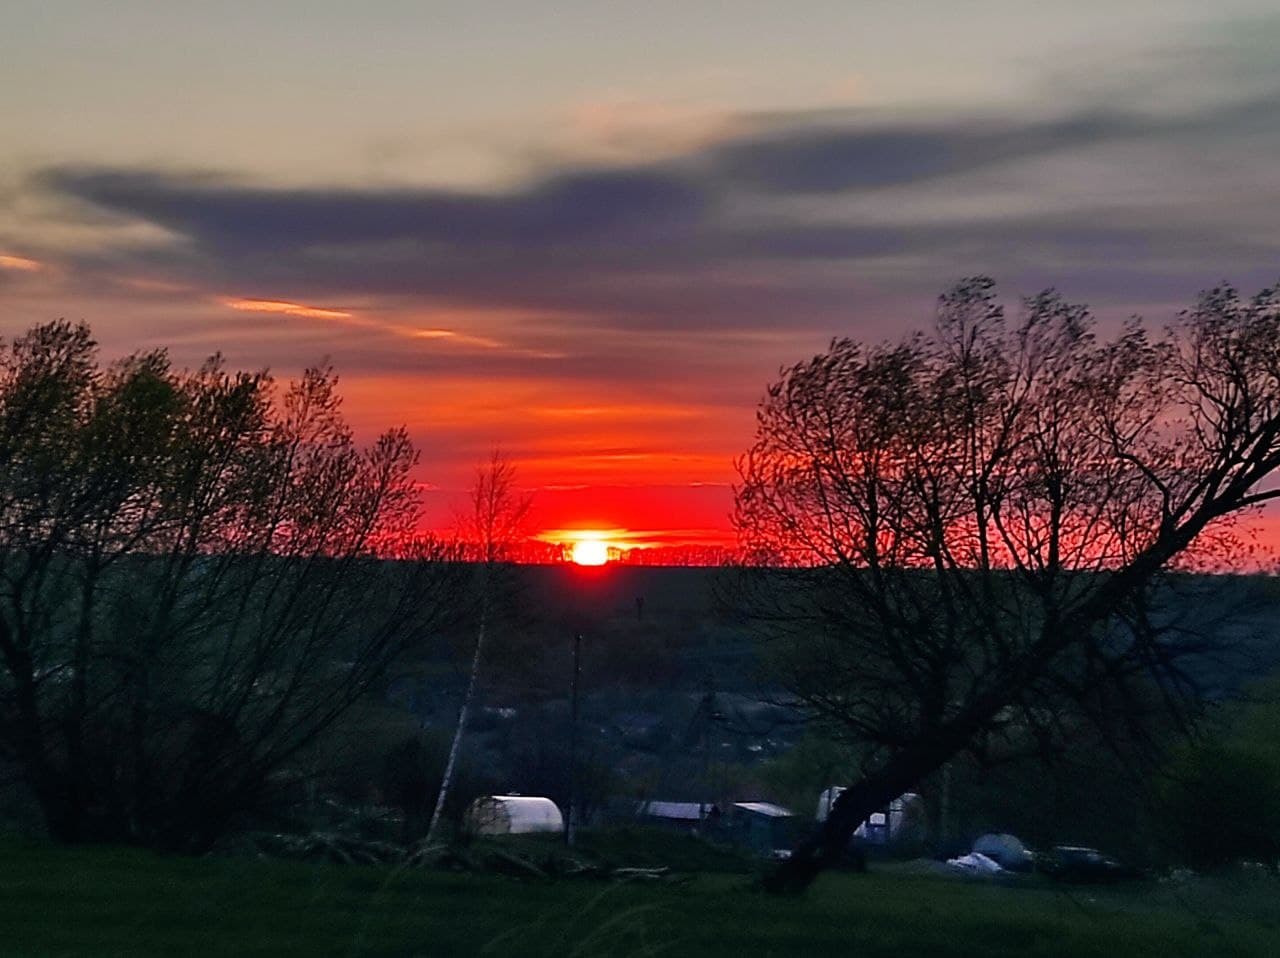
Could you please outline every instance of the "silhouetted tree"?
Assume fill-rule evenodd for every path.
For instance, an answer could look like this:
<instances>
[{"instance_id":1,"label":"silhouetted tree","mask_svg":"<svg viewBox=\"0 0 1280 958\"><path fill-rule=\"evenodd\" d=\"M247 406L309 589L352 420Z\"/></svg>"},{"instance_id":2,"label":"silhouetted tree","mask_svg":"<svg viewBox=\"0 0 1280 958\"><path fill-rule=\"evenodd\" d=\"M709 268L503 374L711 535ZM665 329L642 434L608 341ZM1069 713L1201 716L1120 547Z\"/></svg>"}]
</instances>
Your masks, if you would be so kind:
<instances>
[{"instance_id":1,"label":"silhouetted tree","mask_svg":"<svg viewBox=\"0 0 1280 958\"><path fill-rule=\"evenodd\" d=\"M517 490L515 467L502 452L495 450L487 463L478 470L471 494L471 510L461 517L460 525L466 555L478 565L479 585L479 618L467 684L427 834L428 841L435 837L448 799L477 687L499 578L500 566L509 561L515 545L522 539L532 499Z\"/></svg>"},{"instance_id":2,"label":"silhouetted tree","mask_svg":"<svg viewBox=\"0 0 1280 958\"><path fill-rule=\"evenodd\" d=\"M775 637L780 675L803 709L850 744L862 768L820 831L799 846L769 882L777 890L801 889L841 854L858 823L964 750L985 758L1035 747L1047 751L1096 727L1112 742L1150 743L1150 720L1184 725L1195 717L1199 689L1186 663L1208 653L1202 634L1178 628L1160 610L1165 571L1194 555L1231 553L1232 517L1280 494L1262 486L1280 464L1280 309L1275 288L1244 302L1231 287L1214 288L1159 337L1132 320L1113 340L1099 341L1089 312L1049 291L1025 300L1020 321L1007 323L989 278L961 282L940 299L935 332L876 347L839 339L823 354L784 370L759 407L756 440L739 465L735 523L755 566L740 579L734 602Z\"/></svg>"},{"instance_id":3,"label":"silhouetted tree","mask_svg":"<svg viewBox=\"0 0 1280 958\"><path fill-rule=\"evenodd\" d=\"M100 364L88 327L59 322L41 326L0 348L0 750L19 767L58 839L123 841L188 851L206 849L242 814L259 807L292 778L298 757L381 677L395 657L449 610L451 568L433 545L413 539L418 497L411 472L418 458L403 430L388 431L366 450L357 447L340 413L333 371L316 367L279 393L267 373L230 373L216 357L193 373L174 371L163 351L138 354L107 367Z\"/></svg>"}]
</instances>

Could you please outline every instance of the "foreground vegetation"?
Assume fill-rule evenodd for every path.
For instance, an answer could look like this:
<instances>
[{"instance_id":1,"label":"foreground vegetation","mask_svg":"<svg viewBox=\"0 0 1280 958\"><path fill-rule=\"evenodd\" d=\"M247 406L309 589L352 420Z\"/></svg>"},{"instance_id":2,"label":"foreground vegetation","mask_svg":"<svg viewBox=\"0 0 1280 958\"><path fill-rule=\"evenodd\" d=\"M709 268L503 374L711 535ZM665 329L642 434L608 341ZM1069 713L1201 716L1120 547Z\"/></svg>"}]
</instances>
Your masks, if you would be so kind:
<instances>
[{"instance_id":1,"label":"foreground vegetation","mask_svg":"<svg viewBox=\"0 0 1280 958\"><path fill-rule=\"evenodd\" d=\"M523 882L497 877L371 867L319 865L228 857L178 858L133 849L57 847L8 841L0 845L0 937L5 955L293 954L320 955L691 955L753 956L822 954L900 955L1268 955L1280 944L1280 906L1276 906L1275 879L1262 877L1201 883L1102 889L1020 888L962 882L890 867L868 876L830 875L800 899L759 894L745 875L704 875L676 884L619 885L593 881Z\"/></svg>"}]
</instances>

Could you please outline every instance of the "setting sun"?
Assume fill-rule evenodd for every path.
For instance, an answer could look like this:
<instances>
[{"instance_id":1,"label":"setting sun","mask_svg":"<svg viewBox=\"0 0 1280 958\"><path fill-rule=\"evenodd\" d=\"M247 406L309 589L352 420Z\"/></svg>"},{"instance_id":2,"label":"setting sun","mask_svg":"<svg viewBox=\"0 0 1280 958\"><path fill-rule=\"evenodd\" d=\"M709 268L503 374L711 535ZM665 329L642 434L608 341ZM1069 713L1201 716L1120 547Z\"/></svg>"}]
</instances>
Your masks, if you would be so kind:
<instances>
[{"instance_id":1,"label":"setting sun","mask_svg":"<svg viewBox=\"0 0 1280 958\"><path fill-rule=\"evenodd\" d=\"M572 561L578 565L591 566L605 565L608 560L608 545L603 541L591 539L583 539L574 543L571 554Z\"/></svg>"}]
</instances>

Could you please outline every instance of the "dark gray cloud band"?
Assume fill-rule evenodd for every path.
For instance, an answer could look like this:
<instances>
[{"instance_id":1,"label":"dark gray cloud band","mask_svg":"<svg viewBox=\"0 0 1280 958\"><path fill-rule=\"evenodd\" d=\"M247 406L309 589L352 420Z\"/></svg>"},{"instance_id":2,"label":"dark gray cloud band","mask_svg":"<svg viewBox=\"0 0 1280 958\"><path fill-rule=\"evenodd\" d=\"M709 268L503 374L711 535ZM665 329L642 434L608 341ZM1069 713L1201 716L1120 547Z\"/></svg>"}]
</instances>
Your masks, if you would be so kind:
<instances>
[{"instance_id":1,"label":"dark gray cloud band","mask_svg":"<svg viewBox=\"0 0 1280 958\"><path fill-rule=\"evenodd\" d=\"M1213 283L1224 269L1280 269L1276 231L1239 229L1231 203L1248 203L1249 182L1221 182L1221 214L1205 218L1203 207L1182 212L1175 194L1154 205L1101 206L1082 185L1079 208L895 220L891 206L873 220L840 214L840 204L885 194L906 200L950 177L961 190L967 178L1034 169L1035 164L1080 155L1106 156L1108 148L1143 149L1153 159L1205 148L1241 157L1280 140L1280 116L1273 100L1255 98L1175 116L1090 110L1051 119L943 117L900 123L801 114L758 125L750 132L674 159L624 169L565 168L513 190L467 193L444 189L269 188L228 178L144 169L53 168L37 175L38 188L92 209L161 226L188 241L180 246L126 254L134 264L242 296L420 296L457 304L555 311L577 315L587 324L650 327L756 328L784 323L826 329L866 286L938 289L961 272L986 271L1018 280L1056 262L1067 275L1127 273L1139 288L1147 277L1155 287L1172 274L1203 268L1200 283ZM778 200L810 203L806 214L777 212ZM832 204L829 216L811 212L814 199ZM831 264L848 266L847 275L833 276Z\"/></svg>"}]
</instances>

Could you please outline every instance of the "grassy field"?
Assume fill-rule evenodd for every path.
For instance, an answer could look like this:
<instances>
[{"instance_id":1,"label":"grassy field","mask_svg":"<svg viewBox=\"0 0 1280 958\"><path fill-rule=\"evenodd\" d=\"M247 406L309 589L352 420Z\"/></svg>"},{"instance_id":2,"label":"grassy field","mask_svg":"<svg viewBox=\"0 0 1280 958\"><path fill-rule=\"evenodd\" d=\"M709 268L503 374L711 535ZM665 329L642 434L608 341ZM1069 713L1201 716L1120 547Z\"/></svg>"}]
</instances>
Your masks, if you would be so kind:
<instances>
[{"instance_id":1,"label":"grassy field","mask_svg":"<svg viewBox=\"0 0 1280 958\"><path fill-rule=\"evenodd\" d=\"M747 875L705 875L678 885L616 885L593 881L525 882L491 876L226 858L180 859L121 849L65 849L10 841L0 843L0 955L516 955L527 956L662 955L761 956L844 954L867 956L961 955L1194 956L1280 954L1280 885L1274 879L1117 889L1012 888L950 880L890 867L868 876L828 875L803 898L780 900L752 890Z\"/></svg>"}]
</instances>

